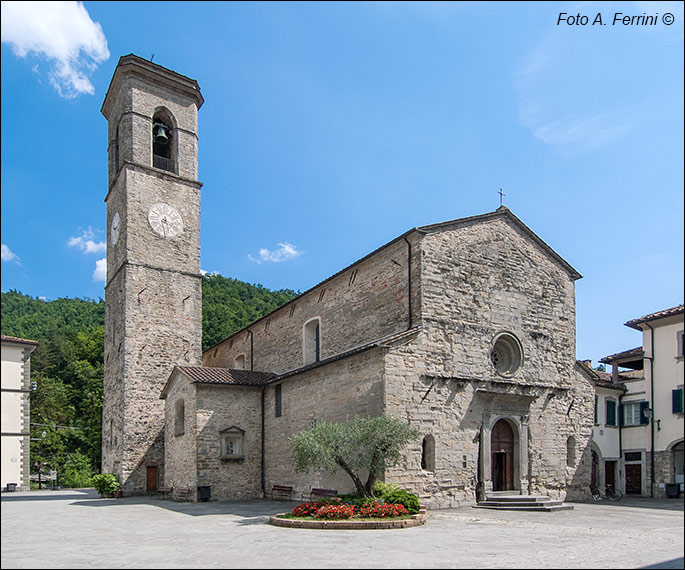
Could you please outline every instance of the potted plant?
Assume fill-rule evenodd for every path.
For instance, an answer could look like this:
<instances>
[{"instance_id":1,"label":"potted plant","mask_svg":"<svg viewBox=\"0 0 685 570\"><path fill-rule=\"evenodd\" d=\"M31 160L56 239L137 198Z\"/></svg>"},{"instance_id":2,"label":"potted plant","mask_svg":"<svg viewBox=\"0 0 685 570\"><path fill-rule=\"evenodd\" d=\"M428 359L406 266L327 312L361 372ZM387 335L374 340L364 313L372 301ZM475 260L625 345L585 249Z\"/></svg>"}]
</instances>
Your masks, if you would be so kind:
<instances>
[{"instance_id":1,"label":"potted plant","mask_svg":"<svg viewBox=\"0 0 685 570\"><path fill-rule=\"evenodd\" d=\"M97 490L101 497L106 498L121 497L121 487L114 474L108 473L106 474L98 474L94 476L92 480L95 488Z\"/></svg>"}]
</instances>

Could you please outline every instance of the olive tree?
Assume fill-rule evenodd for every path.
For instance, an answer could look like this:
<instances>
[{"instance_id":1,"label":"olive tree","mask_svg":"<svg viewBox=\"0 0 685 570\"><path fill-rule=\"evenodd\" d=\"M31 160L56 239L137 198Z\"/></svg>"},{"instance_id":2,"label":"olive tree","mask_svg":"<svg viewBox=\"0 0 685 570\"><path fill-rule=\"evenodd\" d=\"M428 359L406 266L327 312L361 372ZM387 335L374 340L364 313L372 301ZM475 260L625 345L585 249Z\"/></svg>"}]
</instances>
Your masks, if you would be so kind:
<instances>
[{"instance_id":1,"label":"olive tree","mask_svg":"<svg viewBox=\"0 0 685 570\"><path fill-rule=\"evenodd\" d=\"M334 474L340 469L346 472L352 479L359 495L371 497L374 484L386 468L396 466L401 458L401 451L410 441L419 438L419 432L404 422L384 414L378 417L367 419L356 416L345 423L330 423L326 421L319 421L311 428L300 432L292 441L292 455L296 470L303 473L311 468L324 470ZM361 481L364 470L368 472L366 482Z\"/></svg>"}]
</instances>

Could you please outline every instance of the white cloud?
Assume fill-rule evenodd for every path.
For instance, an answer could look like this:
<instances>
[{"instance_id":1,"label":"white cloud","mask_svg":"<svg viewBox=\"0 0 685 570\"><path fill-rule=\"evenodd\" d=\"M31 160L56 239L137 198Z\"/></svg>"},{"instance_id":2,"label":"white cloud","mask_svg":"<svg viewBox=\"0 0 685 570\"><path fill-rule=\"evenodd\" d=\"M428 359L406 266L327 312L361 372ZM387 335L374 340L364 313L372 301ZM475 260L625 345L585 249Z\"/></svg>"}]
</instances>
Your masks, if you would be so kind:
<instances>
[{"instance_id":1,"label":"white cloud","mask_svg":"<svg viewBox=\"0 0 685 570\"><path fill-rule=\"evenodd\" d=\"M20 265L19 258L16 254L14 254L6 244L1 244L1 258L2 262L10 261L14 261Z\"/></svg>"},{"instance_id":2,"label":"white cloud","mask_svg":"<svg viewBox=\"0 0 685 570\"><path fill-rule=\"evenodd\" d=\"M16 55L23 58L29 54L49 61L52 67L48 74L51 82L61 97L69 99L84 93L93 94L95 89L87 76L96 69L98 64L110 57L106 39L100 24L92 21L82 2L66 1L3 1L1 5L1 32L2 42L9 44ZM35 64L32 69L37 70Z\"/></svg>"},{"instance_id":3,"label":"white cloud","mask_svg":"<svg viewBox=\"0 0 685 570\"><path fill-rule=\"evenodd\" d=\"M299 256L302 252L298 250L295 246L287 242L278 243L279 248L275 250L271 250L264 248L260 249L258 258L256 258L250 254L248 255L248 259L257 263L261 263L265 261L280 262Z\"/></svg>"},{"instance_id":4,"label":"white cloud","mask_svg":"<svg viewBox=\"0 0 685 570\"><path fill-rule=\"evenodd\" d=\"M106 251L106 243L102 241L96 242L94 240L95 235L92 229L90 227L88 230L84 230L81 236L70 238L67 243L69 247L76 247L81 250L84 254L95 253L101 253Z\"/></svg>"},{"instance_id":5,"label":"white cloud","mask_svg":"<svg viewBox=\"0 0 685 570\"><path fill-rule=\"evenodd\" d=\"M92 280L96 282L102 282L106 281L107 271L106 257L101 259L97 260L95 269L92 276Z\"/></svg>"}]
</instances>

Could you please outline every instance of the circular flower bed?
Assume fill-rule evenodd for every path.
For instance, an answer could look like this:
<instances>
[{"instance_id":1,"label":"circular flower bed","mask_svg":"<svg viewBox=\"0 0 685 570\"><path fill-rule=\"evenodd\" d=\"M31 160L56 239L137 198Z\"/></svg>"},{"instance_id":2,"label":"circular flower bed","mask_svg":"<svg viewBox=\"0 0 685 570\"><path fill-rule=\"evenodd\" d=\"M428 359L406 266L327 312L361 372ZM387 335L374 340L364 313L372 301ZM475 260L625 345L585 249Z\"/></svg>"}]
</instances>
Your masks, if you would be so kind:
<instances>
[{"instance_id":1,"label":"circular flower bed","mask_svg":"<svg viewBox=\"0 0 685 570\"><path fill-rule=\"evenodd\" d=\"M337 528L352 529L371 528L375 529L386 528L401 528L425 524L425 510L421 510L417 515L410 515L407 509L401 504L379 503L375 501L358 506L352 504L337 502L322 501L299 504L290 514L270 517L270 525L304 528Z\"/></svg>"}]
</instances>

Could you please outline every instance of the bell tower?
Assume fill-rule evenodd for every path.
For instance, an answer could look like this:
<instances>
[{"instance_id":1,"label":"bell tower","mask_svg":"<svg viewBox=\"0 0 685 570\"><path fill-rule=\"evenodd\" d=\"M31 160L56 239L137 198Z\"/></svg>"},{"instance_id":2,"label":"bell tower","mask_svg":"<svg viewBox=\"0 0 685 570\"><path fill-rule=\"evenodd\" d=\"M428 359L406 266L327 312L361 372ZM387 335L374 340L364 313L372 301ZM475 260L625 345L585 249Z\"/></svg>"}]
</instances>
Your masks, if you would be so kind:
<instances>
[{"instance_id":1,"label":"bell tower","mask_svg":"<svg viewBox=\"0 0 685 570\"><path fill-rule=\"evenodd\" d=\"M102 428L102 472L117 474L125 495L133 495L155 490L164 477L164 406L159 394L175 365L201 365L200 189L202 185L197 179L197 113L204 101L196 81L131 54L120 57L101 110L108 122L108 192L106 197L108 237L105 324L103 421Z\"/></svg>"}]
</instances>

